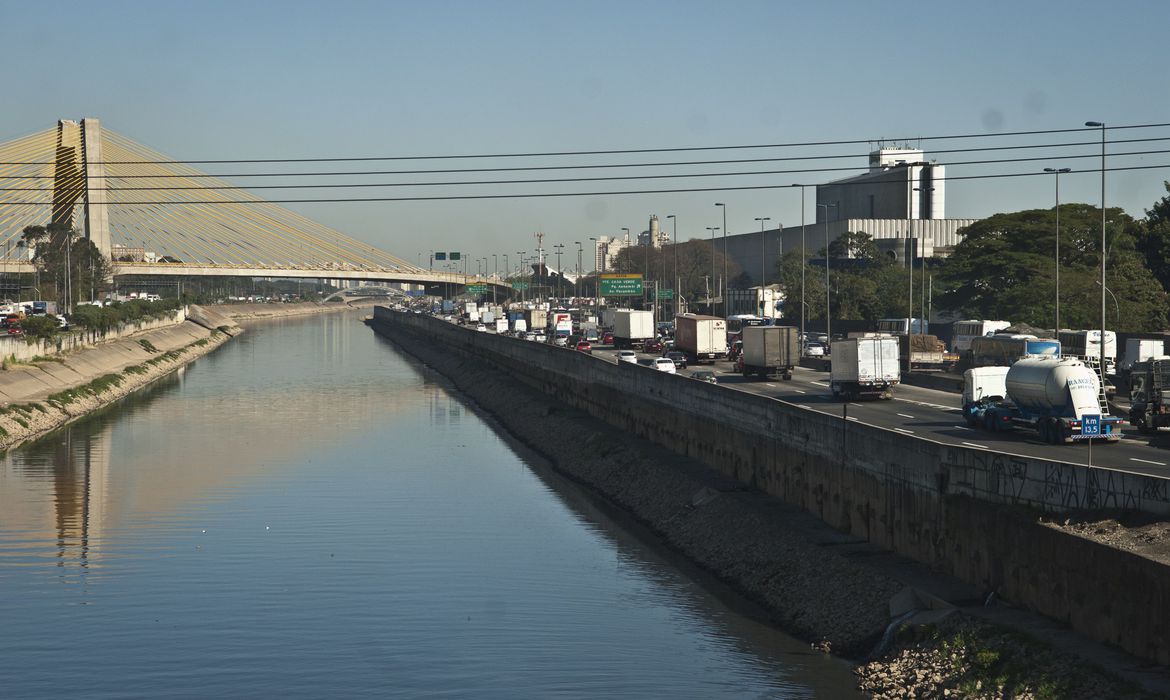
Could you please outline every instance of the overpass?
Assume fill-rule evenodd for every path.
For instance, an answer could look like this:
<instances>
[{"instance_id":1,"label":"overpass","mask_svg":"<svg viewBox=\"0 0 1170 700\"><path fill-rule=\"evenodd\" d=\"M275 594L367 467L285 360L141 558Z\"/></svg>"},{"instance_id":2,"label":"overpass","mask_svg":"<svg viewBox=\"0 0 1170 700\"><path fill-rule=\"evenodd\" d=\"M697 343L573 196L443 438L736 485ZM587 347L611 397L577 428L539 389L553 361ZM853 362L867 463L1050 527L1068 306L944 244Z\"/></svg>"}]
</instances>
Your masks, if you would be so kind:
<instances>
[{"instance_id":1,"label":"overpass","mask_svg":"<svg viewBox=\"0 0 1170 700\"><path fill-rule=\"evenodd\" d=\"M437 292L450 285L484 284L511 291L499 278L423 268L254 195L243 188L207 174L103 128L97 119L87 118L79 121L61 120L56 126L0 145L0 273L32 273L35 247L23 237L25 227L53 225L69 228L93 244L112 265L114 276L206 277L216 276L320 279L416 285Z\"/></svg>"}]
</instances>

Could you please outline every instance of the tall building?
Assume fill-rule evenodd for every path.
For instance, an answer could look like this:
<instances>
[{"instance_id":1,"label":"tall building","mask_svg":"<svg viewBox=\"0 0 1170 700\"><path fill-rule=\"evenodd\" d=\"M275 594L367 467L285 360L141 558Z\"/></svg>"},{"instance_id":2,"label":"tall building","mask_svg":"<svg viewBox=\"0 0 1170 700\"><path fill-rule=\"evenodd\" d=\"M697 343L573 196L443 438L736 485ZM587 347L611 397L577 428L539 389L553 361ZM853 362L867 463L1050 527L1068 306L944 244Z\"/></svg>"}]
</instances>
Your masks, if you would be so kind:
<instances>
[{"instance_id":1,"label":"tall building","mask_svg":"<svg viewBox=\"0 0 1170 700\"><path fill-rule=\"evenodd\" d=\"M601 236L596 239L595 246L595 269L599 272L606 272L611 270L615 258L622 249L630 246L631 242L627 233L624 239L613 238L608 236Z\"/></svg>"},{"instance_id":2,"label":"tall building","mask_svg":"<svg viewBox=\"0 0 1170 700\"><path fill-rule=\"evenodd\" d=\"M817 207L816 221L845 219L945 219L945 166L926 161L922 150L903 148L883 148L869 153L869 172L816 186L817 205L837 205L829 208Z\"/></svg>"}]
</instances>

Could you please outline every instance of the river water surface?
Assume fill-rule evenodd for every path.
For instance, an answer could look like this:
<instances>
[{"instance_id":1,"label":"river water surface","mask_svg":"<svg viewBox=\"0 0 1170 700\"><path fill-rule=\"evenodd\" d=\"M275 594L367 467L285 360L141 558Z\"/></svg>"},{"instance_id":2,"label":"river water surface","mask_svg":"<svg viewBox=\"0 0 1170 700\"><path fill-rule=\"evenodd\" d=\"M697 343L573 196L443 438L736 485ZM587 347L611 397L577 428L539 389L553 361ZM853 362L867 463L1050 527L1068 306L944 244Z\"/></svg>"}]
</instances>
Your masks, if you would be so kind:
<instances>
[{"instance_id":1,"label":"river water surface","mask_svg":"<svg viewBox=\"0 0 1170 700\"><path fill-rule=\"evenodd\" d=\"M97 415L4 456L0 469L0 693L1 697L153 697L754 698L857 697L849 667L737 612L744 608L604 512L506 437L436 375L364 327L357 312L260 323L175 376Z\"/></svg>"}]
</instances>

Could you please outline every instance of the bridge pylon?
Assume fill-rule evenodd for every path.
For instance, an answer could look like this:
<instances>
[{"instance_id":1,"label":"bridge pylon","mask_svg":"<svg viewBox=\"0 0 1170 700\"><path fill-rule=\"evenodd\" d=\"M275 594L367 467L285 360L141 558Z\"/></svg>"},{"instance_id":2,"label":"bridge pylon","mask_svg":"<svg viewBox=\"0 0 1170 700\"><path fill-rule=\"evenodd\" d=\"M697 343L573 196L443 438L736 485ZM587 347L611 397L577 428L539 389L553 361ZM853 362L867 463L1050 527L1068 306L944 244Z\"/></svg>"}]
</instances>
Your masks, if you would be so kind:
<instances>
[{"instance_id":1,"label":"bridge pylon","mask_svg":"<svg viewBox=\"0 0 1170 700\"><path fill-rule=\"evenodd\" d=\"M81 231L108 260L112 257L112 243L110 234L105 163L103 158L101 129L99 119L85 118L80 121L58 120L51 223L74 227L75 206L81 202Z\"/></svg>"}]
</instances>

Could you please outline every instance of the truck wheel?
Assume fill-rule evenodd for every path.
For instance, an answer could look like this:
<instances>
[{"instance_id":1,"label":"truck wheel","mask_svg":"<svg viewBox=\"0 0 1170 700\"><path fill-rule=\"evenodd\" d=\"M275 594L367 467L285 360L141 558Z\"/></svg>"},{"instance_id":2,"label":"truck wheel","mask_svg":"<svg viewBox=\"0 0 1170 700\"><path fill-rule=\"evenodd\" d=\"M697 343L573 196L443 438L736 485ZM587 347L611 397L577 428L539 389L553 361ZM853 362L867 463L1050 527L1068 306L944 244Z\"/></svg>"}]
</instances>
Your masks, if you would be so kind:
<instances>
[{"instance_id":1,"label":"truck wheel","mask_svg":"<svg viewBox=\"0 0 1170 700\"><path fill-rule=\"evenodd\" d=\"M1038 424L1037 428L1041 441L1045 443L1052 443L1054 442L1049 423L1046 419L1042 419Z\"/></svg>"}]
</instances>

